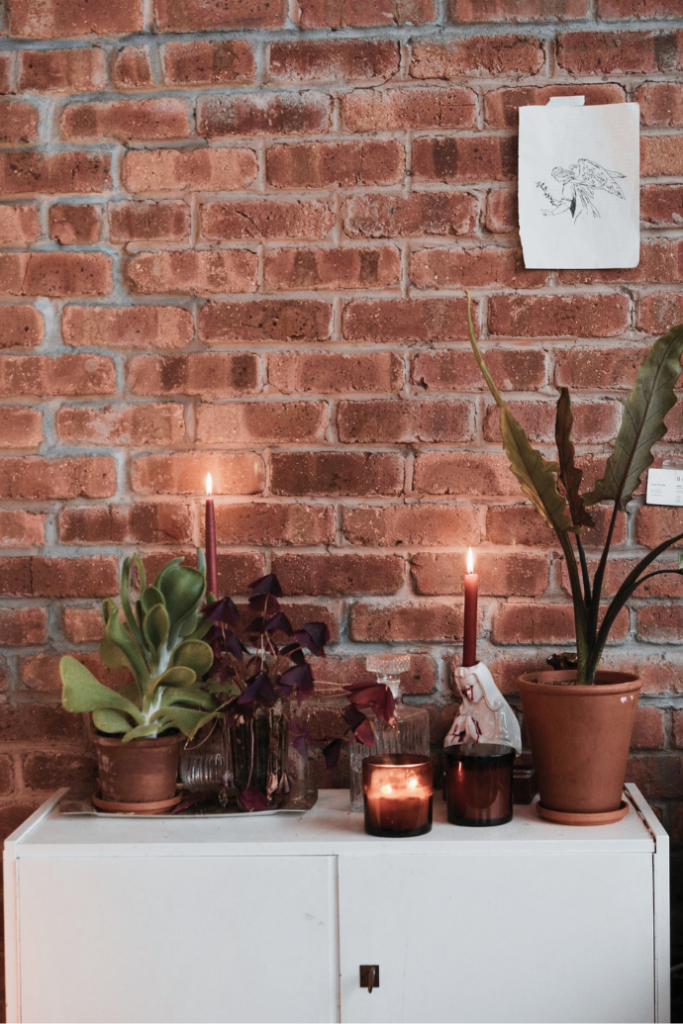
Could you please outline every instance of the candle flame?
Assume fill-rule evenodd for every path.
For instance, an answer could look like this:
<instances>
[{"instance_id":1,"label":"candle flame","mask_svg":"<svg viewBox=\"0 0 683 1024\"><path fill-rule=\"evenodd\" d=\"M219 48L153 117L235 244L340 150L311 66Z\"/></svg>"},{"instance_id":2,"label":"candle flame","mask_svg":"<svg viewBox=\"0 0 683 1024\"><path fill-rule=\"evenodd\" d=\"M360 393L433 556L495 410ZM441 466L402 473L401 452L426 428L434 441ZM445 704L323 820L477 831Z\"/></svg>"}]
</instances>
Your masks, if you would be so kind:
<instances>
[{"instance_id":1,"label":"candle flame","mask_svg":"<svg viewBox=\"0 0 683 1024\"><path fill-rule=\"evenodd\" d=\"M382 786L381 790L383 794L384 793L391 793L392 791L392 786L389 784Z\"/></svg>"},{"instance_id":2,"label":"candle flame","mask_svg":"<svg viewBox=\"0 0 683 1024\"><path fill-rule=\"evenodd\" d=\"M208 497L212 496L212 477L211 473L206 473L206 491Z\"/></svg>"},{"instance_id":3,"label":"candle flame","mask_svg":"<svg viewBox=\"0 0 683 1024\"><path fill-rule=\"evenodd\" d=\"M468 548L466 563L467 571L468 574L472 574L474 571L474 561L473 552L471 547Z\"/></svg>"},{"instance_id":4,"label":"candle flame","mask_svg":"<svg viewBox=\"0 0 683 1024\"><path fill-rule=\"evenodd\" d=\"M411 789L416 789L418 785L418 781L416 777L411 777L408 781L408 788Z\"/></svg>"}]
</instances>

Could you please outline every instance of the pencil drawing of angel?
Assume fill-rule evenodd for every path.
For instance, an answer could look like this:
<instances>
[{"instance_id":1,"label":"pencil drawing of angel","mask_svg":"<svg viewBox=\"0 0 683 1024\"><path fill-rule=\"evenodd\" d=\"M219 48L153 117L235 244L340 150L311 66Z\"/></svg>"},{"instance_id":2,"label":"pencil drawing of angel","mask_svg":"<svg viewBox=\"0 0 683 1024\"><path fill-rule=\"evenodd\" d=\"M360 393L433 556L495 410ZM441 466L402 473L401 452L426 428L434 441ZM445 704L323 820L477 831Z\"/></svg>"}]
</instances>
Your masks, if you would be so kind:
<instances>
[{"instance_id":1,"label":"pencil drawing of angel","mask_svg":"<svg viewBox=\"0 0 683 1024\"><path fill-rule=\"evenodd\" d=\"M603 191L621 199L626 199L625 195L617 180L626 176L618 172L609 170L591 160L581 157L576 164L572 164L567 168L556 166L552 171L552 177L563 185L560 199L555 199L542 181L536 183L553 208L540 211L545 216L557 216L569 211L575 224L583 212L590 213L595 219L601 216L594 200L596 192Z\"/></svg>"}]
</instances>

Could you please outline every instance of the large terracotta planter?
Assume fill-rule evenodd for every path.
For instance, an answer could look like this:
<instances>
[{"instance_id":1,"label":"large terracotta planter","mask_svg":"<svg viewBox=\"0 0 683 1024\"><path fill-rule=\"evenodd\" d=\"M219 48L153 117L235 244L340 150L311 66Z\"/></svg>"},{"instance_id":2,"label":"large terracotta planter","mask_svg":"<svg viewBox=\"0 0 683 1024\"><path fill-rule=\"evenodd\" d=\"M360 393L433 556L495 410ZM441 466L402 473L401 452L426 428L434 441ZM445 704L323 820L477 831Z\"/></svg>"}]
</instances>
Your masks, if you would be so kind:
<instances>
[{"instance_id":1,"label":"large terracotta planter","mask_svg":"<svg viewBox=\"0 0 683 1024\"><path fill-rule=\"evenodd\" d=\"M180 797L175 795L180 751L184 736L179 733L154 739L137 739L124 744L121 739L95 733L93 737L97 755L99 791L94 801L99 808L106 810L148 814L164 810L179 802Z\"/></svg>"},{"instance_id":2,"label":"large terracotta planter","mask_svg":"<svg viewBox=\"0 0 683 1024\"><path fill-rule=\"evenodd\" d=\"M634 675L599 670L594 686L580 686L575 683L577 673L573 671L541 671L521 676L518 681L540 792L539 814L551 820L571 824L602 824L618 820L627 813L628 806L621 801L631 737L642 681Z\"/></svg>"}]
</instances>

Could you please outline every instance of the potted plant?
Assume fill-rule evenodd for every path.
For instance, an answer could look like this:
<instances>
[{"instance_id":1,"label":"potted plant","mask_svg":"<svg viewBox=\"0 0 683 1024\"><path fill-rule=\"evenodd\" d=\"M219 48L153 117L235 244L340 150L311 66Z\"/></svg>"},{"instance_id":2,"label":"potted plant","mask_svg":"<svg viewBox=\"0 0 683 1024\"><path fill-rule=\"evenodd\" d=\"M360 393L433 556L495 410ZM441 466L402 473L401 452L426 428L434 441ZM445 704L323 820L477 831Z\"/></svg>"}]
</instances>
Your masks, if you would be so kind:
<instances>
[{"instance_id":1,"label":"potted plant","mask_svg":"<svg viewBox=\"0 0 683 1024\"><path fill-rule=\"evenodd\" d=\"M515 478L546 524L554 530L563 553L571 588L576 638L576 669L535 672L519 677L519 687L540 790L539 814L552 820L582 824L597 824L620 819L628 810L621 797L641 681L635 674L603 671L599 667L606 642L617 617L637 588L655 575L680 572L680 565L647 572L654 560L683 537L683 532L656 546L629 572L609 604L602 605L604 580L617 516L625 511L653 457L650 449L667 433L664 418L677 401L673 390L680 374L683 349L683 326L679 325L655 342L638 373L625 407L621 426L603 476L587 494L581 492L582 472L576 464L572 433L573 415L568 388L559 388L555 433L558 461L548 461L530 442L498 390L486 366L475 339L468 294L468 323L472 349L487 384L499 408L503 445ZM593 523L588 509L599 502L611 502L613 507L605 543L592 579L581 538L585 528Z\"/></svg>"},{"instance_id":2,"label":"potted plant","mask_svg":"<svg viewBox=\"0 0 683 1024\"><path fill-rule=\"evenodd\" d=\"M182 557L168 561L149 587L141 559L136 555L123 562L120 591L121 610L111 598L101 604L106 633L99 650L101 662L109 669L127 669L133 677L119 692L101 684L86 667L70 655L60 661L64 709L76 713L91 712L98 763L99 793L92 798L96 806L107 810L146 813L168 809L181 799L175 792L181 742L218 714L216 701L200 682L213 663L212 648L201 639L212 625L200 612L206 588L203 554L198 552L198 570L181 565ZM133 563L138 572L139 594L134 603L131 598L131 573Z\"/></svg>"}]
</instances>

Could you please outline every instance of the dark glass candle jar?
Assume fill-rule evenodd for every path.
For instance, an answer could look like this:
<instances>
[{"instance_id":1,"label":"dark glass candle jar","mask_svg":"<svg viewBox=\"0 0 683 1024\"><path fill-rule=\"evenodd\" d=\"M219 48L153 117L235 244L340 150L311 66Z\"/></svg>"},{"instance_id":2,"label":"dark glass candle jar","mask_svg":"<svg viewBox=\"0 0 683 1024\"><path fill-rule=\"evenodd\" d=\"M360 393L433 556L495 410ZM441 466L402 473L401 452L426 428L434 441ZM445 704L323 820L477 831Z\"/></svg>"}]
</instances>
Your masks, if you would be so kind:
<instances>
[{"instance_id":1,"label":"dark glass candle jar","mask_svg":"<svg viewBox=\"0 0 683 1024\"><path fill-rule=\"evenodd\" d=\"M444 749L446 769L446 793L449 823L475 827L501 825L512 820L512 784L513 764L516 754L512 747L500 744L471 743L467 744L455 744Z\"/></svg>"},{"instance_id":2,"label":"dark glass candle jar","mask_svg":"<svg viewBox=\"0 0 683 1024\"><path fill-rule=\"evenodd\" d=\"M423 835L431 830L432 822L433 777L431 760L428 756L407 754L367 756L363 761L362 776L365 819L365 829L368 834L385 838L397 838Z\"/></svg>"}]
</instances>

